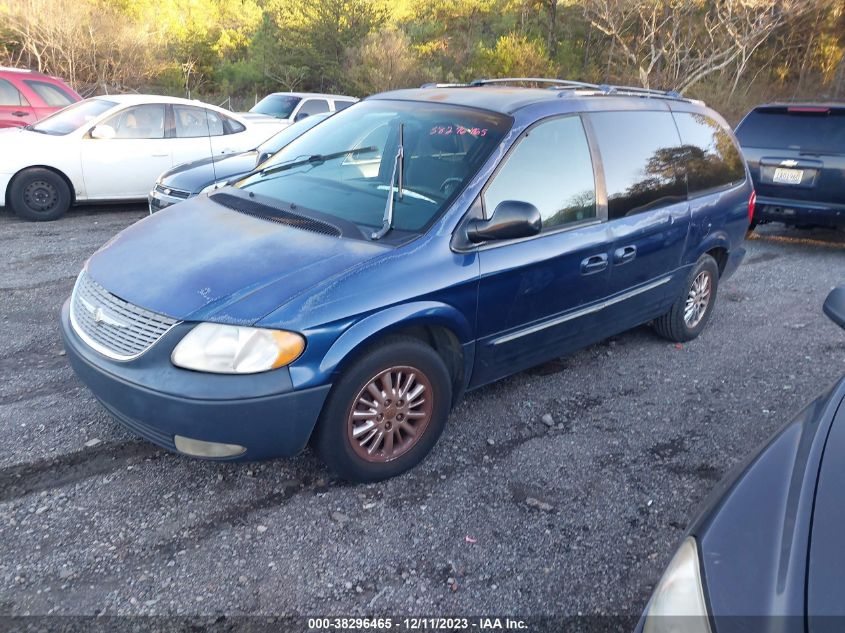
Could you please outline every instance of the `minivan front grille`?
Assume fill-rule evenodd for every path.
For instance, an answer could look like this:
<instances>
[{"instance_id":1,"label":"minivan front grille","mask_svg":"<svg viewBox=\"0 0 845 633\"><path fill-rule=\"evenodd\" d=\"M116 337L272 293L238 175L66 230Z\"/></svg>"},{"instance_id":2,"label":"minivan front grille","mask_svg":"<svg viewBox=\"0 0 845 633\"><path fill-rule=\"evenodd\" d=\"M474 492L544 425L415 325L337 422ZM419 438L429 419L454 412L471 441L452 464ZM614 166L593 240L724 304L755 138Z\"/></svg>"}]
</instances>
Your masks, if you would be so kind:
<instances>
[{"instance_id":1,"label":"minivan front grille","mask_svg":"<svg viewBox=\"0 0 845 633\"><path fill-rule=\"evenodd\" d=\"M175 319L141 308L123 300L107 291L95 281L83 269L78 278L71 297L70 314L71 324L74 330L87 344L100 353L115 360L123 361L132 359L144 353L178 322Z\"/></svg>"}]
</instances>

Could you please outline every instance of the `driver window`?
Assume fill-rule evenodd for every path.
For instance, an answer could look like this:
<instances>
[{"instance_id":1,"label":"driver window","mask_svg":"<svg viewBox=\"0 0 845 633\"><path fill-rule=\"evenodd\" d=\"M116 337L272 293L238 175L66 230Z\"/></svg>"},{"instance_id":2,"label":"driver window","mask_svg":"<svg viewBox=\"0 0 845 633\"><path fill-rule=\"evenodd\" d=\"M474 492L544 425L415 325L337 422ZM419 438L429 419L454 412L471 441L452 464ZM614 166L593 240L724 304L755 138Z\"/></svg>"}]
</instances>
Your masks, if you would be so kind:
<instances>
[{"instance_id":1,"label":"driver window","mask_svg":"<svg viewBox=\"0 0 845 633\"><path fill-rule=\"evenodd\" d=\"M482 194L486 217L490 217L498 204L507 199L531 203L540 210L543 232L597 218L595 184L591 156L585 132L579 116L569 116L555 119L536 125L525 134L507 158L505 163Z\"/></svg>"},{"instance_id":2,"label":"driver window","mask_svg":"<svg viewBox=\"0 0 845 633\"><path fill-rule=\"evenodd\" d=\"M112 127L115 131L114 139L163 139L165 134L165 104L148 104L128 108L111 117L105 124Z\"/></svg>"},{"instance_id":3,"label":"driver window","mask_svg":"<svg viewBox=\"0 0 845 633\"><path fill-rule=\"evenodd\" d=\"M224 135L223 123L217 114L203 108L188 106L173 105L176 133L177 138L192 138Z\"/></svg>"}]
</instances>

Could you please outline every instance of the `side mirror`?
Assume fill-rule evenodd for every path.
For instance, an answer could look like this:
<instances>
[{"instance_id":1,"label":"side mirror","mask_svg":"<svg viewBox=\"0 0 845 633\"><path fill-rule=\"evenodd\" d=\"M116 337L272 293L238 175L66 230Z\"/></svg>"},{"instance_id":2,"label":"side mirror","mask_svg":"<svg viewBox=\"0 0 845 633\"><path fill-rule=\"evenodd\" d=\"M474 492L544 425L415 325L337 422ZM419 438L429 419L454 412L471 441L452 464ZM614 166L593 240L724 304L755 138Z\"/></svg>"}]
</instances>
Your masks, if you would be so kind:
<instances>
[{"instance_id":1,"label":"side mirror","mask_svg":"<svg viewBox=\"0 0 845 633\"><path fill-rule=\"evenodd\" d=\"M515 239L533 236L539 233L542 227L542 222L539 210L532 204L524 202L507 200L498 204L490 220L472 219L467 226L467 238L474 243L495 240Z\"/></svg>"},{"instance_id":2,"label":"side mirror","mask_svg":"<svg viewBox=\"0 0 845 633\"><path fill-rule=\"evenodd\" d=\"M836 324L845 329L845 286L841 286L832 290L827 297L824 303L823 308L824 313Z\"/></svg>"},{"instance_id":3,"label":"side mirror","mask_svg":"<svg viewBox=\"0 0 845 633\"><path fill-rule=\"evenodd\" d=\"M294 122L298 122L308 117L309 115L308 113L304 112L300 112L294 117Z\"/></svg>"},{"instance_id":4,"label":"side mirror","mask_svg":"<svg viewBox=\"0 0 845 633\"><path fill-rule=\"evenodd\" d=\"M97 139L104 139L106 140L115 138L116 132L114 128L108 125L97 125L91 130L90 134L92 138Z\"/></svg>"}]
</instances>

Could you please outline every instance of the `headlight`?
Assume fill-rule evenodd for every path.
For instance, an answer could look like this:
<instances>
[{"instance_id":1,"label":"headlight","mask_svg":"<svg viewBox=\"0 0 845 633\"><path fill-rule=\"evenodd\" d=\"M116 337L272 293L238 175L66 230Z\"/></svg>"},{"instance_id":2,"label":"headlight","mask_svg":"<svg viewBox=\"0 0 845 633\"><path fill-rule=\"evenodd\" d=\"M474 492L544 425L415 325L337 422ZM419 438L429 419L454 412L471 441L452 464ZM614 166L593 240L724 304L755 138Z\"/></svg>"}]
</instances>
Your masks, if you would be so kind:
<instances>
[{"instance_id":1,"label":"headlight","mask_svg":"<svg viewBox=\"0 0 845 633\"><path fill-rule=\"evenodd\" d=\"M679 548L663 575L649 602L643 629L644 633L711 633L700 571L697 547L694 538L688 537Z\"/></svg>"},{"instance_id":2,"label":"headlight","mask_svg":"<svg viewBox=\"0 0 845 633\"><path fill-rule=\"evenodd\" d=\"M223 187L228 183L228 179L224 180L220 180L206 187L200 191L200 195L204 193L207 193Z\"/></svg>"},{"instance_id":3,"label":"headlight","mask_svg":"<svg viewBox=\"0 0 845 633\"><path fill-rule=\"evenodd\" d=\"M266 371L287 365L300 356L305 347L305 341L303 337L295 333L277 330L209 323L201 323L188 333L178 344L172 353L171 360L174 365L188 369L206 372L234 374L248 374Z\"/></svg>"}]
</instances>

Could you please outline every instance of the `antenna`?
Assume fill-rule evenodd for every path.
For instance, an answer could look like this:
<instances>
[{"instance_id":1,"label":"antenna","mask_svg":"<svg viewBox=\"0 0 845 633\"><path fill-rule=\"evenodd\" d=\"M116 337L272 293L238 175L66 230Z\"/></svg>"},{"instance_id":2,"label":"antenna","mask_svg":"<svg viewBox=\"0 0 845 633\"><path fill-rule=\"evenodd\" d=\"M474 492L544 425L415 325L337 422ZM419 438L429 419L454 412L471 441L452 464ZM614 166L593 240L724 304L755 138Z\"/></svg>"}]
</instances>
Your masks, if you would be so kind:
<instances>
[{"instance_id":1,"label":"antenna","mask_svg":"<svg viewBox=\"0 0 845 633\"><path fill-rule=\"evenodd\" d=\"M214 148L210 131L210 124L209 122L210 112L207 108L203 108L205 115L205 120L206 126L207 136L210 152L212 169L213 177L213 181L216 185L217 181L216 168L215 159ZM222 117L221 120L221 126L222 124Z\"/></svg>"}]
</instances>

